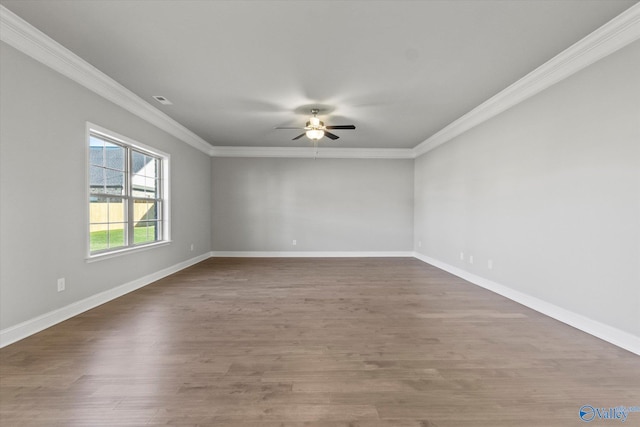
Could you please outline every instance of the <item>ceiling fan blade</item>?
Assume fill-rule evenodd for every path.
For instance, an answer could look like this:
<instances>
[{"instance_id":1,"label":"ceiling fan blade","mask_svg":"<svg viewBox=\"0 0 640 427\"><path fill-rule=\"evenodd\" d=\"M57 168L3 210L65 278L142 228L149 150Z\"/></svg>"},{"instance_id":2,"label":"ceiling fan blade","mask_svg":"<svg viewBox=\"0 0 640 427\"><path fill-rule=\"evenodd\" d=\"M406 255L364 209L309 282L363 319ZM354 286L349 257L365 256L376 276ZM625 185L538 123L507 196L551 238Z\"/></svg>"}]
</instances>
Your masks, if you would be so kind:
<instances>
[{"instance_id":1,"label":"ceiling fan blade","mask_svg":"<svg viewBox=\"0 0 640 427\"><path fill-rule=\"evenodd\" d=\"M305 128L299 127L276 127L273 129L303 129Z\"/></svg>"},{"instance_id":2,"label":"ceiling fan blade","mask_svg":"<svg viewBox=\"0 0 640 427\"><path fill-rule=\"evenodd\" d=\"M326 129L351 129L351 130L355 129L355 126L353 125L335 125L331 126L326 126Z\"/></svg>"},{"instance_id":3,"label":"ceiling fan blade","mask_svg":"<svg viewBox=\"0 0 640 427\"><path fill-rule=\"evenodd\" d=\"M292 140L296 140L304 136L305 136L306 133L303 133L299 135L292 139Z\"/></svg>"},{"instance_id":4,"label":"ceiling fan blade","mask_svg":"<svg viewBox=\"0 0 640 427\"><path fill-rule=\"evenodd\" d=\"M335 140L339 138L340 137L330 132L326 131L324 131L324 136L325 136L333 140Z\"/></svg>"}]
</instances>

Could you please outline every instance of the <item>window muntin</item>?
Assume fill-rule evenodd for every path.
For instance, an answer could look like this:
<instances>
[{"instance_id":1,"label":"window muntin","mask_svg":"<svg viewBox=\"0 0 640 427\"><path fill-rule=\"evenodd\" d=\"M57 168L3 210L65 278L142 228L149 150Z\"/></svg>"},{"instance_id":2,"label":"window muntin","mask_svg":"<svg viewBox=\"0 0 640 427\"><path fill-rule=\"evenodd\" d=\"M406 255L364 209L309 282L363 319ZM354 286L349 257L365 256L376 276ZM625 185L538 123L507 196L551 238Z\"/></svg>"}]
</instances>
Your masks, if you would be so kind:
<instances>
[{"instance_id":1,"label":"window muntin","mask_svg":"<svg viewBox=\"0 0 640 427\"><path fill-rule=\"evenodd\" d=\"M165 210L167 201L165 192L164 171L168 157L131 144L102 132L91 129L89 133L89 255L93 256L151 244L168 240Z\"/></svg>"}]
</instances>

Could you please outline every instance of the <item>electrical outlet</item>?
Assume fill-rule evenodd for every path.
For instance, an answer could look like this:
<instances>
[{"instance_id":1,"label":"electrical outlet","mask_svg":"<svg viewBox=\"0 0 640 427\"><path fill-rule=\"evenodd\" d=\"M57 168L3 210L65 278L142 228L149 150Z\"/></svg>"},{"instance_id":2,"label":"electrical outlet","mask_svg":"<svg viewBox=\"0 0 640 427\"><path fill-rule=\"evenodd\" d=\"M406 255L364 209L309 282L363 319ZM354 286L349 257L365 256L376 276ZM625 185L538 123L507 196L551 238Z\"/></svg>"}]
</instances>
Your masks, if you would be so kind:
<instances>
[{"instance_id":1,"label":"electrical outlet","mask_svg":"<svg viewBox=\"0 0 640 427\"><path fill-rule=\"evenodd\" d=\"M297 245L297 240L293 239L295 240L292 240L292 245L295 246Z\"/></svg>"},{"instance_id":2,"label":"electrical outlet","mask_svg":"<svg viewBox=\"0 0 640 427\"><path fill-rule=\"evenodd\" d=\"M460 252L460 260L464 260L464 253L462 252Z\"/></svg>"},{"instance_id":3,"label":"electrical outlet","mask_svg":"<svg viewBox=\"0 0 640 427\"><path fill-rule=\"evenodd\" d=\"M474 263L474 259L472 255L470 256L469 257L469 263L472 264Z\"/></svg>"},{"instance_id":4,"label":"electrical outlet","mask_svg":"<svg viewBox=\"0 0 640 427\"><path fill-rule=\"evenodd\" d=\"M192 242L190 246L190 251L194 251L194 245Z\"/></svg>"},{"instance_id":5,"label":"electrical outlet","mask_svg":"<svg viewBox=\"0 0 640 427\"><path fill-rule=\"evenodd\" d=\"M422 247L422 242L420 241L418 241L418 247Z\"/></svg>"},{"instance_id":6,"label":"electrical outlet","mask_svg":"<svg viewBox=\"0 0 640 427\"><path fill-rule=\"evenodd\" d=\"M57 281L57 291L60 292L64 291L65 289L65 278L59 278Z\"/></svg>"},{"instance_id":7,"label":"electrical outlet","mask_svg":"<svg viewBox=\"0 0 640 427\"><path fill-rule=\"evenodd\" d=\"M490 259L489 259L487 265L489 270L492 270L493 268L493 261Z\"/></svg>"}]
</instances>

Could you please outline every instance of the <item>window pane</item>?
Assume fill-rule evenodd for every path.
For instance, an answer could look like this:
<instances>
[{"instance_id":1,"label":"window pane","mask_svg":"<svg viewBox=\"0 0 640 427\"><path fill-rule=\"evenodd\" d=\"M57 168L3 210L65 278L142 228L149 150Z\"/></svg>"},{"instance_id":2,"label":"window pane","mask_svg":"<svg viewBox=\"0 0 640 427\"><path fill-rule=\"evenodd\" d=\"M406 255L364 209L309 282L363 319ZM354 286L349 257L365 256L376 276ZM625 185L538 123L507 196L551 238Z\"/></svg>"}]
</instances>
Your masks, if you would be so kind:
<instances>
[{"instance_id":1,"label":"window pane","mask_svg":"<svg viewBox=\"0 0 640 427\"><path fill-rule=\"evenodd\" d=\"M90 162L91 165L95 165L104 166L104 140L100 139L90 135L90 148L89 152Z\"/></svg>"},{"instance_id":2,"label":"window pane","mask_svg":"<svg viewBox=\"0 0 640 427\"><path fill-rule=\"evenodd\" d=\"M132 151L132 172L135 174L144 175L144 173L142 172L145 167L146 162L145 158L146 156L145 155L141 153L136 151Z\"/></svg>"},{"instance_id":3,"label":"window pane","mask_svg":"<svg viewBox=\"0 0 640 427\"><path fill-rule=\"evenodd\" d=\"M158 180L140 175L134 175L132 178L132 197L149 198L158 198L159 196L157 191L158 185Z\"/></svg>"},{"instance_id":4,"label":"window pane","mask_svg":"<svg viewBox=\"0 0 640 427\"><path fill-rule=\"evenodd\" d=\"M134 197L155 198L159 198L158 189L158 184L160 161L156 158L133 150L132 155L133 172L132 181L132 194Z\"/></svg>"},{"instance_id":5,"label":"window pane","mask_svg":"<svg viewBox=\"0 0 640 427\"><path fill-rule=\"evenodd\" d=\"M104 197L96 197L94 196L90 198L90 224L104 223L108 223L108 199Z\"/></svg>"},{"instance_id":6,"label":"window pane","mask_svg":"<svg viewBox=\"0 0 640 427\"><path fill-rule=\"evenodd\" d=\"M159 160L155 157L144 154L134 150L132 152L132 163L133 173L136 174L156 178L158 177L158 170Z\"/></svg>"},{"instance_id":7,"label":"window pane","mask_svg":"<svg viewBox=\"0 0 640 427\"><path fill-rule=\"evenodd\" d=\"M134 202L134 226L137 222L142 221L157 220L157 203L154 201L150 201L146 200L136 199Z\"/></svg>"},{"instance_id":8,"label":"window pane","mask_svg":"<svg viewBox=\"0 0 640 427\"><path fill-rule=\"evenodd\" d=\"M125 222L126 217L125 210L125 204L123 199L115 198L108 198L108 223Z\"/></svg>"},{"instance_id":9,"label":"window pane","mask_svg":"<svg viewBox=\"0 0 640 427\"><path fill-rule=\"evenodd\" d=\"M125 148L111 143L105 142L105 166L109 168L114 169L121 171L125 170Z\"/></svg>"},{"instance_id":10,"label":"window pane","mask_svg":"<svg viewBox=\"0 0 640 427\"><path fill-rule=\"evenodd\" d=\"M125 225L127 224L121 223L110 223L108 231L108 247L113 248L120 247L125 245Z\"/></svg>"},{"instance_id":11,"label":"window pane","mask_svg":"<svg viewBox=\"0 0 640 427\"><path fill-rule=\"evenodd\" d=\"M145 197L146 178L142 175L137 174L132 176L132 197Z\"/></svg>"},{"instance_id":12,"label":"window pane","mask_svg":"<svg viewBox=\"0 0 640 427\"><path fill-rule=\"evenodd\" d=\"M158 176L158 166L159 162L158 159L152 157L148 157L149 161L147 166L145 169L145 175L150 178L157 178Z\"/></svg>"},{"instance_id":13,"label":"window pane","mask_svg":"<svg viewBox=\"0 0 640 427\"><path fill-rule=\"evenodd\" d=\"M104 168L95 166L90 166L89 175L90 173L90 189L91 193L106 193L105 182L106 184L105 170Z\"/></svg>"},{"instance_id":14,"label":"window pane","mask_svg":"<svg viewBox=\"0 0 640 427\"><path fill-rule=\"evenodd\" d=\"M90 225L90 251L92 252L107 249L108 247L108 237L107 235L108 225L104 224L100 224L96 225Z\"/></svg>"},{"instance_id":15,"label":"window pane","mask_svg":"<svg viewBox=\"0 0 640 427\"><path fill-rule=\"evenodd\" d=\"M110 194L119 195L123 195L125 186L125 176L124 172L107 169L104 170L105 179L106 193Z\"/></svg>"},{"instance_id":16,"label":"window pane","mask_svg":"<svg viewBox=\"0 0 640 427\"><path fill-rule=\"evenodd\" d=\"M125 246L126 238L126 205L124 199L104 196L90 196L90 251L93 252L111 248Z\"/></svg>"},{"instance_id":17,"label":"window pane","mask_svg":"<svg viewBox=\"0 0 640 427\"><path fill-rule=\"evenodd\" d=\"M158 240L156 233L156 223L151 221L142 221L137 223L134 229L134 244L146 243L151 242Z\"/></svg>"},{"instance_id":18,"label":"window pane","mask_svg":"<svg viewBox=\"0 0 640 427\"><path fill-rule=\"evenodd\" d=\"M158 180L155 179L151 177L147 177L145 183L146 181L146 196L150 198L158 198L157 190L158 186Z\"/></svg>"}]
</instances>

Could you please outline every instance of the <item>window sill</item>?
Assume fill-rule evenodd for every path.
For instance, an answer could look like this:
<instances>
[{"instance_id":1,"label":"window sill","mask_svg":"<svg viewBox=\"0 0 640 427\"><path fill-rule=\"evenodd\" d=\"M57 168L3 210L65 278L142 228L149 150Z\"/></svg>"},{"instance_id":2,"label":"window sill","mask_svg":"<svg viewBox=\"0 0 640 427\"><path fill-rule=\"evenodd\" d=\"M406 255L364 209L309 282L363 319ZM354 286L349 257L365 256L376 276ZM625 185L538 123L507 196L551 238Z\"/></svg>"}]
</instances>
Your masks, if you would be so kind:
<instances>
[{"instance_id":1,"label":"window sill","mask_svg":"<svg viewBox=\"0 0 640 427\"><path fill-rule=\"evenodd\" d=\"M139 246L117 250L99 254L89 256L84 260L88 263L90 263L103 260L121 256L128 254L140 252L164 246L167 246L172 242L169 240L154 243L142 246Z\"/></svg>"}]
</instances>

